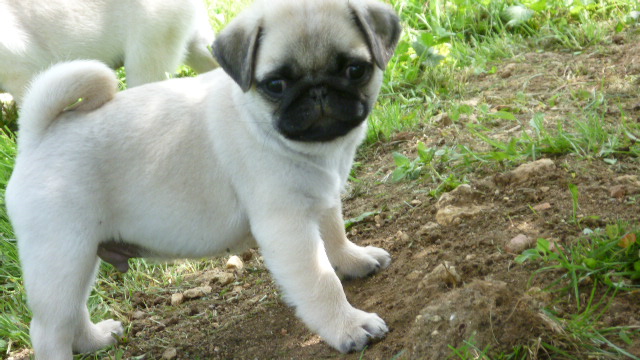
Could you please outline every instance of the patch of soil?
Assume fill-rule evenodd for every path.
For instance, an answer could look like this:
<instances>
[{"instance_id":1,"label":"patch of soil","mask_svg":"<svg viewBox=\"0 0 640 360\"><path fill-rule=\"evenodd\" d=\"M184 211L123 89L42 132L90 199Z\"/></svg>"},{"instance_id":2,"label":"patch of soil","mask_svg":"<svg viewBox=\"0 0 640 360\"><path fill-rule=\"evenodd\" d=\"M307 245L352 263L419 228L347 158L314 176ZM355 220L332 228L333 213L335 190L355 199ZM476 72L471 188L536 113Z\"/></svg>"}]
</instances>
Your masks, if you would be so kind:
<instances>
[{"instance_id":1,"label":"patch of soil","mask_svg":"<svg viewBox=\"0 0 640 360\"><path fill-rule=\"evenodd\" d=\"M613 166L598 160L581 160L574 156L564 156L551 159L552 166L520 178L514 177L512 169L480 171L470 174L468 193L445 205L430 197L427 185L420 182L392 183L386 180L393 169L392 151L414 154L416 140L431 143L453 142L446 134L457 133L426 124L423 132L403 135L403 140L379 145L363 154L357 176L361 182L354 184L344 200L345 218L354 218L366 212L379 211L378 215L356 224L349 230L351 239L359 245L374 245L387 249L394 258L389 268L367 279L343 282L349 301L358 308L380 314L391 330L386 337L361 353L341 355L324 343L295 317L293 310L285 305L257 254L247 261L243 270L234 272L235 281L225 285L209 282L212 293L170 306L171 288L163 295L133 294L138 313L130 320L128 335L124 344L125 358L143 355L149 360L164 357L179 359L274 359L278 358L333 359L444 359L451 353L450 346L460 347L471 338L480 350L490 345L493 354L512 350L515 345L527 345L537 353L541 342L555 343L557 328L540 309L552 303L551 294L539 290L560 274L533 275L537 264L514 264L515 255L504 250L506 244L519 234L535 239L543 237L562 245L578 239L583 227L597 228L619 220L638 221L640 212L638 191L632 187L617 193L611 189L620 184L621 176L640 174L640 161L632 157L619 157ZM596 89L614 104L605 115L606 121L620 121L623 112L627 121L640 121L640 41L630 36L599 49L576 54L559 52L527 53L502 66L496 74L475 76L471 80L474 96L499 108L503 102L521 91L526 98L521 107L522 122L527 123L527 114L542 111L557 117L570 117L574 109L565 106L562 98L578 91ZM636 292L616 297L603 321L605 326L640 325L640 294ZM465 209L477 205L481 210L445 221L437 216L447 205ZM579 189L578 227L573 219L573 203L568 184L575 184ZM450 277L435 281L427 275L440 266ZM638 345L623 345L632 353L640 355ZM509 129L514 125L496 124L496 129ZM195 278L188 283L198 287L202 282ZM544 350L531 356L545 358ZM464 127L460 122L449 127Z\"/></svg>"}]
</instances>

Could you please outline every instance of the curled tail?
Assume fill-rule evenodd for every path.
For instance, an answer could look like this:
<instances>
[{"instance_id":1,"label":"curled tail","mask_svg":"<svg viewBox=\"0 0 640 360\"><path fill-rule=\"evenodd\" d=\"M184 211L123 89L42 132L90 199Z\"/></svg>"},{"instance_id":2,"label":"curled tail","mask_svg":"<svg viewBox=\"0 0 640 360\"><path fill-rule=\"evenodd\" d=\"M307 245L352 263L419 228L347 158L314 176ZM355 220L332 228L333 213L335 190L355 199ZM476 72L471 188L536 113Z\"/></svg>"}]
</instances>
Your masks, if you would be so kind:
<instances>
[{"instance_id":1,"label":"curled tail","mask_svg":"<svg viewBox=\"0 0 640 360\"><path fill-rule=\"evenodd\" d=\"M19 148L25 148L37 144L47 128L63 111L91 111L101 106L114 97L117 90L118 81L113 71L101 62L92 60L76 60L78 61L65 62L54 65L34 78L23 100L19 120Z\"/></svg>"}]
</instances>

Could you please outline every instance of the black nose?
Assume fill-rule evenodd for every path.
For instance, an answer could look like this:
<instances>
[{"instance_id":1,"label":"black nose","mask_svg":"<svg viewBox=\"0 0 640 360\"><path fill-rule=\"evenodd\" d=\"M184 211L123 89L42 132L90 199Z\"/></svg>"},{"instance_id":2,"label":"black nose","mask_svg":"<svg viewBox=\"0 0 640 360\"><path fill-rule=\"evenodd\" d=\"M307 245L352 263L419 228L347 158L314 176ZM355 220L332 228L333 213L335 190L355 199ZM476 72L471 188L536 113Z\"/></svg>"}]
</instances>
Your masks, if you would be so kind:
<instances>
[{"instance_id":1,"label":"black nose","mask_svg":"<svg viewBox=\"0 0 640 360\"><path fill-rule=\"evenodd\" d=\"M309 91L309 96L314 100L318 102L320 102L324 100L327 96L327 88L324 86L318 86L311 88Z\"/></svg>"}]
</instances>

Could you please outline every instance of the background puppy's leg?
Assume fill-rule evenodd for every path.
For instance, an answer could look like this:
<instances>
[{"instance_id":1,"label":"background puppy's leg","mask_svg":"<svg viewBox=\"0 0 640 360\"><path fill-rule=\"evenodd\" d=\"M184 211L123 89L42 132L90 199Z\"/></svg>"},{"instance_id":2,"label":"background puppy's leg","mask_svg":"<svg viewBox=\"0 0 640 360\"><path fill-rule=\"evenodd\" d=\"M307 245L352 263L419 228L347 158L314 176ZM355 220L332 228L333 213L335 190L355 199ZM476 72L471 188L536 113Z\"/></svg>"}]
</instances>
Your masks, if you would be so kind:
<instances>
[{"instance_id":1,"label":"background puppy's leg","mask_svg":"<svg viewBox=\"0 0 640 360\"><path fill-rule=\"evenodd\" d=\"M336 206L325 213L322 219L321 226L321 232L329 259L336 272L343 278L356 278L368 276L388 266L391 261L391 256L385 250L371 246L363 247L356 245L347 239L345 231L341 208L340 206Z\"/></svg>"},{"instance_id":2,"label":"background puppy's leg","mask_svg":"<svg viewBox=\"0 0 640 360\"><path fill-rule=\"evenodd\" d=\"M152 21L148 19L149 25L130 31L132 37L127 42L124 62L128 87L133 87L147 83L167 79L167 75L173 75L185 57L190 36L193 30L193 14L185 2L183 9L180 2L170 2L161 10L155 9L146 16L155 18ZM176 6L178 11L168 11Z\"/></svg>"},{"instance_id":3,"label":"background puppy's leg","mask_svg":"<svg viewBox=\"0 0 640 360\"><path fill-rule=\"evenodd\" d=\"M185 51L180 44L167 44L165 43L154 49L147 49L139 44L133 45L140 48L128 50L124 63L126 74L127 87L131 88L137 86L147 83L164 80L175 73L182 60L183 55ZM151 54L146 51L153 51ZM156 46L158 45L156 40Z\"/></svg>"},{"instance_id":4,"label":"background puppy's leg","mask_svg":"<svg viewBox=\"0 0 640 360\"><path fill-rule=\"evenodd\" d=\"M36 71L30 72L24 72L13 71L12 73L7 75L2 79L0 79L0 85L1 90L5 91L11 94L17 104L20 104L25 94L26 87Z\"/></svg>"},{"instance_id":5,"label":"background puppy's leg","mask_svg":"<svg viewBox=\"0 0 640 360\"><path fill-rule=\"evenodd\" d=\"M62 236L56 239L49 234L35 238L33 233L19 236L20 254L28 303L33 315L30 334L37 359L71 359L72 351L83 352L96 350L115 343L116 339L111 335L112 331L122 336L123 328L119 322L108 321L95 325L90 321L86 303L94 279L98 261L95 247L88 244L89 239L74 240Z\"/></svg>"},{"instance_id":6,"label":"background puppy's leg","mask_svg":"<svg viewBox=\"0 0 640 360\"><path fill-rule=\"evenodd\" d=\"M203 42L198 39L194 39L189 44L187 57L185 63L198 73L204 73L212 70L216 68L217 64L215 60L212 55L211 51L207 45L212 45Z\"/></svg>"},{"instance_id":7,"label":"background puppy's leg","mask_svg":"<svg viewBox=\"0 0 640 360\"><path fill-rule=\"evenodd\" d=\"M383 320L375 314L362 311L351 306L347 300L338 277L334 271L324 248L318 225L310 214L294 213L286 211L273 211L262 215L260 219L252 219L252 230L260 247L267 266L284 292L285 298L296 310L297 314L311 330L317 333L330 345L342 352L359 351L373 338L382 337L388 330Z\"/></svg>"}]
</instances>

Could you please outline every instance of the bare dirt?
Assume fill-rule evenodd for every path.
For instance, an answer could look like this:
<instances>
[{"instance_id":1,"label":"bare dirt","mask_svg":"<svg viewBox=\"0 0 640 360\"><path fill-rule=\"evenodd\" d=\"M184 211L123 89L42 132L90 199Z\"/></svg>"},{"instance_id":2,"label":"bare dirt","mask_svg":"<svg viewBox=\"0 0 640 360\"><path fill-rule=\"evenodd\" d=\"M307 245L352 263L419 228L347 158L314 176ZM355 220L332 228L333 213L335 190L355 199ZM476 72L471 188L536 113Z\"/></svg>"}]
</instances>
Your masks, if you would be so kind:
<instances>
[{"instance_id":1,"label":"bare dirt","mask_svg":"<svg viewBox=\"0 0 640 360\"><path fill-rule=\"evenodd\" d=\"M120 348L125 350L124 357L203 359L446 359L451 353L450 347L460 347L471 338L480 349L490 346L490 354L512 351L515 345L527 346L530 358L548 358L540 342L563 348L559 330L540 310L553 305L558 312L573 311L569 294L554 294L539 290L561 275L561 271L533 275L540 263L515 264L515 255L505 251L505 245L520 233L532 239L543 237L561 246L576 240L586 226L593 229L622 219L638 223L640 214L640 189L630 185L621 190L615 186L627 184L640 174L640 159L621 155L613 163L567 155L551 158L546 165L520 178L513 174L513 168L481 168L467 175L469 187L449 194L447 199L439 201L429 195L429 184L420 181L392 182L388 178L394 168L392 154L395 150L414 157L416 141L435 144L475 143L464 130L467 123L475 121L472 115L447 124L427 121L420 131L398 134L395 138L364 150L359 156L360 168L344 202L345 218L354 218L366 212L380 212L349 228L350 237L356 244L386 248L394 258L389 268L369 278L342 282L348 298L355 307L381 315L391 329L387 336L361 353L341 355L304 327L284 303L256 251L245 255L245 268L240 271L218 269L234 275L233 281L227 285L196 275L177 288L167 288L165 294L132 294L137 312L130 314L129 333ZM498 110L507 104L520 122L495 122L495 136L504 138L518 133L517 124L527 124L534 112L544 112L551 119L570 118L575 111L576 100L564 102L562 98L596 90L612 104L604 116L605 122L640 121L640 40L634 35L618 35L610 43L578 54L552 51L527 53L497 65L496 73L470 76L468 100L483 102ZM601 320L603 326L640 325L640 292L630 292L617 296ZM204 284L212 287L210 294L175 305L170 305L171 294ZM579 224L572 220L573 206L568 184L579 186ZM447 218L443 210L448 206L473 210ZM640 356L640 345L619 344L629 352ZM439 267L440 275L426 276Z\"/></svg>"}]
</instances>

